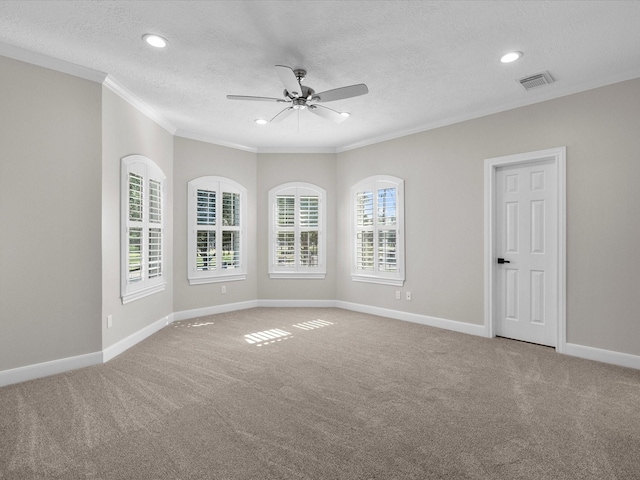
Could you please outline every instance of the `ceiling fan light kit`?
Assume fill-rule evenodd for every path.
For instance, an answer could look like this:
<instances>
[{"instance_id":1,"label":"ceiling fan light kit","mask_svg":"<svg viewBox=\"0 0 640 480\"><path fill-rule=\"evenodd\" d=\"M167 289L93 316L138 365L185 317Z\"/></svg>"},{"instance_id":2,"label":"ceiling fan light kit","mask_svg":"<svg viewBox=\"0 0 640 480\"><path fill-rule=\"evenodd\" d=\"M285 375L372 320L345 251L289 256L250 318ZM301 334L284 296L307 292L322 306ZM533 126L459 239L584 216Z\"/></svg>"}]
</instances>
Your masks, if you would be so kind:
<instances>
[{"instance_id":1,"label":"ceiling fan light kit","mask_svg":"<svg viewBox=\"0 0 640 480\"><path fill-rule=\"evenodd\" d=\"M328 120L339 123L345 120L351 115L347 112L340 112L319 104L363 95L369 93L366 84L358 84L316 93L314 89L302 84L307 72L303 69L295 69L282 65L275 65L276 71L284 86L283 98L253 96L227 95L227 99L236 100L263 101L290 104L271 119L269 123L280 122L295 110L306 110Z\"/></svg>"}]
</instances>

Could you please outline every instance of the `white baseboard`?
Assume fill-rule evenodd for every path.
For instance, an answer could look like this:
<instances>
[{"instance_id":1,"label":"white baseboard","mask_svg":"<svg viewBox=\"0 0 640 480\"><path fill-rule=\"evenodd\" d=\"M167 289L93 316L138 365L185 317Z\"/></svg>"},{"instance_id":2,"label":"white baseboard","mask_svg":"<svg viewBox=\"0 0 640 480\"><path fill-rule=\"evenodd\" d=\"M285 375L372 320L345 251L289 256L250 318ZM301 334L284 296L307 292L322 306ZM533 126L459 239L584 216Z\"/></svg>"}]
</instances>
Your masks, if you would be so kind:
<instances>
[{"instance_id":1,"label":"white baseboard","mask_svg":"<svg viewBox=\"0 0 640 480\"><path fill-rule=\"evenodd\" d=\"M259 301L255 300L256 301L249 301L232 303L201 308L181 311L174 313L174 321L180 321L205 316L253 308L257 307Z\"/></svg>"},{"instance_id":2,"label":"white baseboard","mask_svg":"<svg viewBox=\"0 0 640 480\"><path fill-rule=\"evenodd\" d=\"M450 320L349 302L329 300L273 300L265 299L227 304L182 311L168 315L102 351L35 364L8 370L0 371L0 387L57 374L84 367L107 362L128 349L175 321L259 307L279 307L338 308L390 318L473 335L487 337L487 331L485 326ZM564 351L567 355L640 370L640 356L567 343Z\"/></svg>"},{"instance_id":3,"label":"white baseboard","mask_svg":"<svg viewBox=\"0 0 640 480\"><path fill-rule=\"evenodd\" d=\"M281 307L290 308L288 307L297 308L336 308L336 300L280 300L264 299L262 300L258 300L258 307Z\"/></svg>"},{"instance_id":4,"label":"white baseboard","mask_svg":"<svg viewBox=\"0 0 640 480\"><path fill-rule=\"evenodd\" d=\"M640 356L623 353L575 344L567 343L565 346L565 354L577 357L601 362L636 369L640 369Z\"/></svg>"},{"instance_id":5,"label":"white baseboard","mask_svg":"<svg viewBox=\"0 0 640 480\"><path fill-rule=\"evenodd\" d=\"M160 319L127 337L104 349L102 353L103 355L102 362L105 363L117 356L138 343L150 336L174 321L174 314L171 314Z\"/></svg>"},{"instance_id":6,"label":"white baseboard","mask_svg":"<svg viewBox=\"0 0 640 480\"><path fill-rule=\"evenodd\" d=\"M387 309L372 306L341 301L336 301L334 305L338 308L376 315L425 325L477 336L481 336L486 337L486 331L485 326L450 320L429 316Z\"/></svg>"},{"instance_id":7,"label":"white baseboard","mask_svg":"<svg viewBox=\"0 0 640 480\"><path fill-rule=\"evenodd\" d=\"M102 363L102 352L95 352L86 354L54 360L46 362L20 367L8 370L0 371L0 387L53 375L85 367Z\"/></svg>"}]
</instances>

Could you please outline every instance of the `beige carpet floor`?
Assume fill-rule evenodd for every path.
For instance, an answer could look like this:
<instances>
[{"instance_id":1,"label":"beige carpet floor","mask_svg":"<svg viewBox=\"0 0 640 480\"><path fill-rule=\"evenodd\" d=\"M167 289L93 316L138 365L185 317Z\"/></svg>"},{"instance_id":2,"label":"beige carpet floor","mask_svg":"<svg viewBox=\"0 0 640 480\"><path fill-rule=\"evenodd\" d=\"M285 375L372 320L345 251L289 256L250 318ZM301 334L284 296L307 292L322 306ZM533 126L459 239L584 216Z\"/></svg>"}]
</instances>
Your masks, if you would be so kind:
<instances>
[{"instance_id":1,"label":"beige carpet floor","mask_svg":"<svg viewBox=\"0 0 640 480\"><path fill-rule=\"evenodd\" d=\"M54 479L319 479L506 479L640 479L640 372L556 354L553 349L504 339L486 339L339 309L264 309L260 308L174 323L108 363L0 389L0 480Z\"/></svg>"}]
</instances>

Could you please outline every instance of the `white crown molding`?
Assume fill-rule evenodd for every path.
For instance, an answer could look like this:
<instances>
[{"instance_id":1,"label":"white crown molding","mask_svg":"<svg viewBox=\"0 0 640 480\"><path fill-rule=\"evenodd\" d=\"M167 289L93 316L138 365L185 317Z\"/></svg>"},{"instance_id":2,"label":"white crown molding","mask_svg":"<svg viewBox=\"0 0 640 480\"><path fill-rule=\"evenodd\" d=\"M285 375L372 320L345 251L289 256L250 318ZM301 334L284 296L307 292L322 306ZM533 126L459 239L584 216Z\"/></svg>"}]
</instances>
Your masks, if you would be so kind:
<instances>
[{"instance_id":1,"label":"white crown molding","mask_svg":"<svg viewBox=\"0 0 640 480\"><path fill-rule=\"evenodd\" d=\"M368 138L362 141L336 148L336 152L340 153L427 131L511 110L536 104L583 92L634 79L640 78L640 68L622 75L618 75L602 78L596 81L588 80L568 88L563 88L557 83L552 84L553 94L547 95L548 90L543 89L530 92L523 91L523 97L518 100L492 107L475 111L471 113L449 117L414 128L403 130L380 136Z\"/></svg>"},{"instance_id":2,"label":"white crown molding","mask_svg":"<svg viewBox=\"0 0 640 480\"><path fill-rule=\"evenodd\" d=\"M171 122L161 115L153 108L142 101L118 82L110 75L107 75L104 80L103 85L116 94L132 106L137 109L146 116L159 125L172 135L176 135L176 127L171 124Z\"/></svg>"},{"instance_id":3,"label":"white crown molding","mask_svg":"<svg viewBox=\"0 0 640 480\"><path fill-rule=\"evenodd\" d=\"M56 71L102 84L108 88L146 116L158 124L174 136L177 129L170 122L151 107L142 101L118 82L109 74L78 65L69 62L0 42L0 55L34 65L50 69Z\"/></svg>"},{"instance_id":4,"label":"white crown molding","mask_svg":"<svg viewBox=\"0 0 640 480\"><path fill-rule=\"evenodd\" d=\"M48 56L11 45L0 42L0 55L27 63L35 65L71 75L102 84L108 74L102 72Z\"/></svg>"},{"instance_id":5,"label":"white crown molding","mask_svg":"<svg viewBox=\"0 0 640 480\"><path fill-rule=\"evenodd\" d=\"M229 142L204 134L182 130L176 130L175 136L194 140L225 147L261 154L270 154L274 153L279 154L336 154L337 150L333 147L253 147Z\"/></svg>"},{"instance_id":6,"label":"white crown molding","mask_svg":"<svg viewBox=\"0 0 640 480\"><path fill-rule=\"evenodd\" d=\"M188 139L194 140L225 147L240 150L257 153L257 148L228 142L203 134L196 133L183 130L177 130L174 135L180 137Z\"/></svg>"},{"instance_id":7,"label":"white crown molding","mask_svg":"<svg viewBox=\"0 0 640 480\"><path fill-rule=\"evenodd\" d=\"M305 154L336 154L336 148L332 147L310 147L306 148L300 147L283 148L275 147L258 147L257 152L261 154L278 153Z\"/></svg>"},{"instance_id":8,"label":"white crown molding","mask_svg":"<svg viewBox=\"0 0 640 480\"><path fill-rule=\"evenodd\" d=\"M510 110L535 104L625 81L640 77L640 68L618 75L614 75L596 80L588 80L568 88L562 88L561 79L552 85L553 93L545 94L551 91L546 89L523 92L523 96L518 100L466 114L449 117L413 128L394 132L389 134L370 138L357 142L337 147L298 147L253 147L229 142L207 135L178 129L167 119L150 106L139 99L108 74L52 57L0 42L0 55L96 82L104 85L173 135L254 153L331 153L336 154L455 124Z\"/></svg>"}]
</instances>

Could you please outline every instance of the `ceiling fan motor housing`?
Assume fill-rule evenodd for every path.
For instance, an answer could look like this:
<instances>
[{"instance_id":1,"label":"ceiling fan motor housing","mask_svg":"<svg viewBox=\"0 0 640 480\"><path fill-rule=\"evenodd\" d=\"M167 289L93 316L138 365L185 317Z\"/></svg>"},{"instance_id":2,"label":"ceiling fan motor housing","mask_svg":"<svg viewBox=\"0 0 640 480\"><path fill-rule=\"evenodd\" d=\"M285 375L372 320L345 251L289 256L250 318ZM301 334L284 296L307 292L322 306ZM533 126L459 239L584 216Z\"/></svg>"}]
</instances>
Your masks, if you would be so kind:
<instances>
[{"instance_id":1,"label":"ceiling fan motor housing","mask_svg":"<svg viewBox=\"0 0 640 480\"><path fill-rule=\"evenodd\" d=\"M283 92L283 94L286 99L290 99L292 100L297 98L309 100L312 100L315 93L315 90L309 87L301 85L302 94L298 97L295 96L290 93L285 89Z\"/></svg>"}]
</instances>

